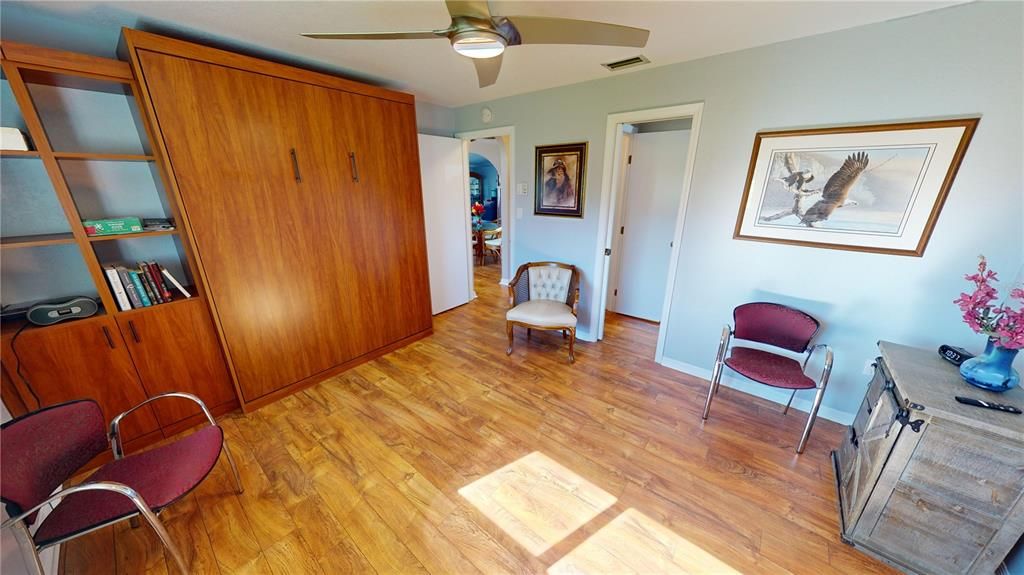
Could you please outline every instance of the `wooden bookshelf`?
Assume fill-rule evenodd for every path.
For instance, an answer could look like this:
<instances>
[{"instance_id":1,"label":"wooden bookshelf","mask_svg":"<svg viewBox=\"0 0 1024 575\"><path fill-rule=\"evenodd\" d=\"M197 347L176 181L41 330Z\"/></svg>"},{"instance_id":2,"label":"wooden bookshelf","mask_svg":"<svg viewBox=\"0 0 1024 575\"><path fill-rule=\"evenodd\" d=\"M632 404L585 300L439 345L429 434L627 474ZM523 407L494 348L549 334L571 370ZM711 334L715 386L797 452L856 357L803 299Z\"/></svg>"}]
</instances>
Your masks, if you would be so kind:
<instances>
[{"instance_id":1,"label":"wooden bookshelf","mask_svg":"<svg viewBox=\"0 0 1024 575\"><path fill-rule=\"evenodd\" d=\"M7 249L66 244L76 244L99 296L101 306L114 316L120 312L102 266L111 262L102 262L93 247L110 241L165 236L177 237L185 250L178 262L190 277L195 265L191 247L178 229L89 237L81 224L84 219L79 212L61 162L71 160L129 162L159 162L159 157L152 153L120 153L86 150L56 151L46 129L54 128L34 103L31 86L40 84L65 89L99 92L128 97L130 108L137 107L131 103L139 88L127 64L120 61L89 57L14 43L4 42L2 68L35 148L31 151L0 151L3 157L27 157L41 160L71 231L67 233L30 235L0 238L0 248ZM133 116L139 141L127 144L130 148L139 145L148 152L152 131L140 113ZM173 200L164 194L162 200L172 213L164 214L178 222L178 210ZM202 293L202 285L196 285L196 296ZM166 175L161 168L160 178L165 179ZM188 278L176 278L183 282ZM168 189L164 180L163 189Z\"/></svg>"},{"instance_id":2,"label":"wooden bookshelf","mask_svg":"<svg viewBox=\"0 0 1024 575\"><path fill-rule=\"evenodd\" d=\"M93 397L110 416L153 394L174 389L199 394L213 411L223 413L239 405L205 297L188 235L176 229L103 236L87 236L68 176L75 161L120 162L151 162L156 168L154 185L165 217L182 222L176 199L164 191L171 188L161 155L150 151L153 134L144 114L138 114L138 86L128 63L4 41L0 45L2 69L20 113L24 129L36 149L31 151L0 150L2 158L32 158L41 163L69 232L30 234L0 238L0 248L7 250L62 245L85 265L75 277L83 290L87 273L101 310L92 317L43 326L28 325L18 337L19 357L13 355L11 339L25 320L4 322L0 329L4 376L14 384L2 388L4 402L15 417L38 406L11 365L27 369L44 405L81 397ZM103 268L116 263L133 267L136 259L165 264L193 296L188 299L168 283L172 298L169 302L121 311ZM92 116L74 118L51 99L36 101L41 85L51 90L87 90L67 95L108 107L95 111L114 117L118 128L97 138ZM150 421L146 442L163 438L159 430L179 430L189 414L145 407L139 414ZM24 274L24 286L47 285L49 271L29 267L11 274ZM44 268L63 264L42 250L37 254L27 250L15 254L36 260ZM135 214L131 208L112 203L103 207L112 211L109 216L132 215L149 218L156 214ZM45 358L56 348L69 349L70 359L57 365ZM173 250L156 239L165 236L173 239ZM114 261L111 254L123 255L125 261ZM118 240L141 240L120 245ZM120 181L106 180L112 187ZM127 106L116 98L127 98ZM17 284L19 276L9 278Z\"/></svg>"}]
</instances>

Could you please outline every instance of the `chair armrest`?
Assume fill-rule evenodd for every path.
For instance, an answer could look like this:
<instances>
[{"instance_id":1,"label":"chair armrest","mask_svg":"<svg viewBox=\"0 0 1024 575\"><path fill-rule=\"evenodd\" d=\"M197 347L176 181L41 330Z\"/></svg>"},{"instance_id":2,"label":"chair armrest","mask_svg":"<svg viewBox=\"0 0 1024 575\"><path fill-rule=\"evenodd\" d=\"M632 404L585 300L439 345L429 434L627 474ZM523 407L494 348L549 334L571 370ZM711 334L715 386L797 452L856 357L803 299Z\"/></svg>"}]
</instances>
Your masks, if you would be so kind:
<instances>
[{"instance_id":1,"label":"chair armrest","mask_svg":"<svg viewBox=\"0 0 1024 575\"><path fill-rule=\"evenodd\" d=\"M573 315L577 315L578 309L578 304L580 297L580 289L577 287L574 292L571 305Z\"/></svg>"},{"instance_id":2,"label":"chair armrest","mask_svg":"<svg viewBox=\"0 0 1024 575\"><path fill-rule=\"evenodd\" d=\"M72 494L87 491L109 491L118 493L130 499L142 513L143 508L149 511L150 509L141 496L135 489L121 483L106 481L84 483L58 491L40 503L28 510L14 517L9 518L0 525L0 529L5 529L23 520L45 506Z\"/></svg>"},{"instance_id":3,"label":"chair armrest","mask_svg":"<svg viewBox=\"0 0 1024 575\"><path fill-rule=\"evenodd\" d=\"M508 290L509 304L509 309L515 307L515 282L511 282L506 286Z\"/></svg>"},{"instance_id":4,"label":"chair armrest","mask_svg":"<svg viewBox=\"0 0 1024 575\"><path fill-rule=\"evenodd\" d=\"M716 363L724 361L724 357L733 334L733 330L730 324L725 324L722 330L716 359Z\"/></svg>"},{"instance_id":5,"label":"chair armrest","mask_svg":"<svg viewBox=\"0 0 1024 575\"><path fill-rule=\"evenodd\" d=\"M807 365L816 350L821 349L825 350L825 359L822 373L819 380L820 387L823 388L827 385L833 365L834 355L832 348L826 344L816 344L809 348L803 365L803 369L806 370Z\"/></svg>"},{"instance_id":6,"label":"chair armrest","mask_svg":"<svg viewBox=\"0 0 1024 575\"><path fill-rule=\"evenodd\" d=\"M211 425L216 425L216 421L202 400L195 395L183 392L167 392L147 399L139 404L116 416L112 419L109 428L109 437L113 454L115 459L121 459L124 455L123 448L120 437L120 424L123 419L140 408L148 404L157 400L174 397L187 399L199 405L200 408Z\"/></svg>"}]
</instances>

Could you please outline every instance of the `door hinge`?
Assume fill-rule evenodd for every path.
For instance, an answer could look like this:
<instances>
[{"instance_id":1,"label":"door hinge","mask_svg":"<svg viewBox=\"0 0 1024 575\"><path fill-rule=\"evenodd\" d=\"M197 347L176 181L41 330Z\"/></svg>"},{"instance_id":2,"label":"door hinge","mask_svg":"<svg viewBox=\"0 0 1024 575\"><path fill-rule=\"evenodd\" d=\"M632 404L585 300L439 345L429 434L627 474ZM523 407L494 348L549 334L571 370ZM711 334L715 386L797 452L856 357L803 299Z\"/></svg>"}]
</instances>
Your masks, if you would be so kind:
<instances>
[{"instance_id":1,"label":"door hinge","mask_svg":"<svg viewBox=\"0 0 1024 575\"><path fill-rule=\"evenodd\" d=\"M606 248L604 252L604 253L606 256L610 256L612 252L611 248Z\"/></svg>"}]
</instances>

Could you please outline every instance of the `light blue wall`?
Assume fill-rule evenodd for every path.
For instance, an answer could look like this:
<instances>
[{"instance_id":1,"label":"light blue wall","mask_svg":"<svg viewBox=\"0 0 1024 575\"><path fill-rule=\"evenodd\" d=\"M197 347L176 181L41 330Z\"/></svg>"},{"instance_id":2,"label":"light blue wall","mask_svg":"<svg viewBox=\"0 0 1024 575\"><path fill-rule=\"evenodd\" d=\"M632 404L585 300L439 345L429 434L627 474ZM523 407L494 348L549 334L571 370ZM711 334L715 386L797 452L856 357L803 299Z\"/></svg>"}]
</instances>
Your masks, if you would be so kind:
<instances>
[{"instance_id":1,"label":"light blue wall","mask_svg":"<svg viewBox=\"0 0 1024 575\"><path fill-rule=\"evenodd\" d=\"M1022 5L1018 3L973 3L894 21L488 102L496 126L515 125L517 166L514 181L528 183L531 195L512 199L525 215L516 222L516 262L556 259L583 267L581 331L588 335L595 323L589 312L596 288L593 268L596 250L606 118L611 113L693 102L705 104L674 294L676 304L667 324L666 359L701 369L711 368L720 327L730 319L733 306L745 301L769 299L801 307L825 321L821 338L836 348L836 368L823 413L842 420L854 412L866 386L863 364L876 355L875 341L885 339L932 348L948 341L977 351L983 339L966 329L951 301L967 286L960 277L974 266L977 254L986 253L994 267L1012 278L1022 261L1024 198L1022 175ZM924 257L914 258L818 249L732 240L732 235L754 135L758 130L972 115L983 116ZM589 141L585 217L581 219L532 216L534 145ZM457 131L481 129L479 103L456 110Z\"/></svg>"}]
</instances>

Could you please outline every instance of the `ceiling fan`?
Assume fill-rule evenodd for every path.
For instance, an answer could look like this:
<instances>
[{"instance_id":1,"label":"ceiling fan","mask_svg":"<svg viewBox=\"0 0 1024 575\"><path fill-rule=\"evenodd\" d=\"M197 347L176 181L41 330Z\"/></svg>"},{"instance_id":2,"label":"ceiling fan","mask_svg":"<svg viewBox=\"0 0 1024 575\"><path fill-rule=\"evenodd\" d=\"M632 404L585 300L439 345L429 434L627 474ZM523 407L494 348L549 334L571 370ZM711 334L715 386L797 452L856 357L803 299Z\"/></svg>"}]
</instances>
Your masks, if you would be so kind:
<instances>
[{"instance_id":1,"label":"ceiling fan","mask_svg":"<svg viewBox=\"0 0 1024 575\"><path fill-rule=\"evenodd\" d=\"M446 29L397 32L365 33L303 33L302 36L317 39L346 40L448 39L457 53L473 59L481 88L496 83L505 48L522 44L568 44L642 47L646 45L649 35L649 30L612 24L582 20L526 16L492 16L486 0L445 0L452 22Z\"/></svg>"}]
</instances>

